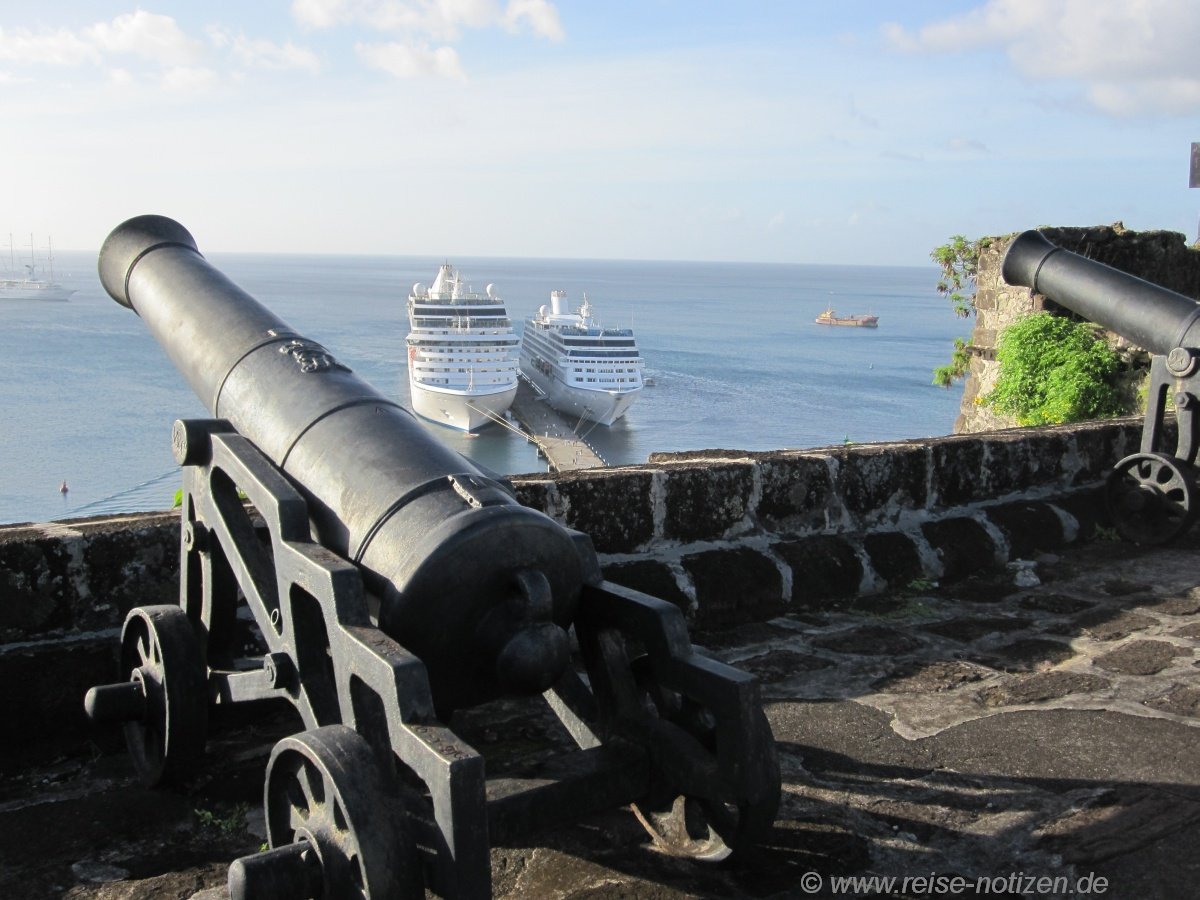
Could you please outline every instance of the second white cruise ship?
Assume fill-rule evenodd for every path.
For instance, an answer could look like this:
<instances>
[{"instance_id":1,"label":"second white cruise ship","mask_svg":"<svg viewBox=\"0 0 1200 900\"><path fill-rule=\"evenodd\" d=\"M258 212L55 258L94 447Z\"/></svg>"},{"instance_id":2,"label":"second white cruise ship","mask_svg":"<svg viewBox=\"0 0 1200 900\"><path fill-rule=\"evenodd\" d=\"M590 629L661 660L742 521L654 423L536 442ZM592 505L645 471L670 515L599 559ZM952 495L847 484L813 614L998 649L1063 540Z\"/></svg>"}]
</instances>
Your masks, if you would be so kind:
<instances>
[{"instance_id":1,"label":"second white cruise ship","mask_svg":"<svg viewBox=\"0 0 1200 900\"><path fill-rule=\"evenodd\" d=\"M488 285L485 294L475 293L446 262L428 289L418 282L407 300L410 331L407 337L409 379L413 411L433 421L470 432L502 415L510 406L517 392L517 339L503 302L495 294L493 285Z\"/></svg>"},{"instance_id":2,"label":"second white cruise ship","mask_svg":"<svg viewBox=\"0 0 1200 900\"><path fill-rule=\"evenodd\" d=\"M552 291L550 307L541 306L536 315L526 321L520 345L520 371L547 399L550 405L561 412L609 426L626 413L643 387L643 361L637 349L632 329L601 328L596 322L586 293L578 310L568 313L565 291Z\"/></svg>"}]
</instances>

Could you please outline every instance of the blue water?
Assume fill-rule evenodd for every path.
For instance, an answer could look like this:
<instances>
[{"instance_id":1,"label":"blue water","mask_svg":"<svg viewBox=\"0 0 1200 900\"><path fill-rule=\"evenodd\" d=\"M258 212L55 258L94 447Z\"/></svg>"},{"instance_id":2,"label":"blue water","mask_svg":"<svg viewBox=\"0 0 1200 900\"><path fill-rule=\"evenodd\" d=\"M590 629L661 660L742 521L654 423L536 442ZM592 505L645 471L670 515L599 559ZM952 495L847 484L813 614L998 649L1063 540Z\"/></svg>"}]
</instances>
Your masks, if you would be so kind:
<instances>
[{"instance_id":1,"label":"blue water","mask_svg":"<svg viewBox=\"0 0 1200 900\"><path fill-rule=\"evenodd\" d=\"M654 451L725 448L758 450L811 447L948 434L956 416L961 392L933 387L930 370L948 360L952 340L970 329L935 292L936 269L705 263L460 258L450 260L478 290L493 282L516 322L530 315L560 288L576 303L585 290L606 327L634 327L652 384L622 421L590 430L587 438L610 464L641 463ZM168 508L179 480L169 448L173 420L207 415L134 314L111 301L98 283L94 255L60 253L56 258L57 279L79 290L69 302L4 301L0 307L0 523ZM413 282L431 283L440 258L209 254L210 261L304 335L320 342L381 392L407 405L405 299ZM473 438L430 423L429 432L495 471L513 473L545 471L530 444L496 426ZM812 321L830 303L840 314L872 313L881 317L878 330L820 327Z\"/></svg>"}]
</instances>

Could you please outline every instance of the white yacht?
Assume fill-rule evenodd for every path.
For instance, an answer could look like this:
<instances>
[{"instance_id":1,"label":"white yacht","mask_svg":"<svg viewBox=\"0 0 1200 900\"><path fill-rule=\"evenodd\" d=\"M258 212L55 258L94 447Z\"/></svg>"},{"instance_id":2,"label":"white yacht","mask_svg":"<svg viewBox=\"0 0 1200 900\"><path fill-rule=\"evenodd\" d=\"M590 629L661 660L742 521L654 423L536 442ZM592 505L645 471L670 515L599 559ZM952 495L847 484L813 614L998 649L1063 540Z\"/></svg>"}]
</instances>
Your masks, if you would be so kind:
<instances>
[{"instance_id":1,"label":"white yacht","mask_svg":"<svg viewBox=\"0 0 1200 900\"><path fill-rule=\"evenodd\" d=\"M500 416L509 408L517 392L517 339L503 302L496 296L493 285L488 285L484 294L475 293L446 262L428 289L418 282L407 300L410 330L407 337L409 379L413 411L438 423L470 432Z\"/></svg>"},{"instance_id":2,"label":"white yacht","mask_svg":"<svg viewBox=\"0 0 1200 900\"><path fill-rule=\"evenodd\" d=\"M47 256L50 269L50 279L46 280L39 276L32 234L30 240L30 263L24 264L25 274L23 278L10 277L16 271L15 257L11 233L10 236L10 276L0 279L0 299L62 301L68 300L76 291L65 287L54 280L53 269L53 257L47 240Z\"/></svg>"},{"instance_id":3,"label":"white yacht","mask_svg":"<svg viewBox=\"0 0 1200 900\"><path fill-rule=\"evenodd\" d=\"M520 371L546 398L551 406L563 413L609 426L627 412L643 386L643 361L637 349L632 329L601 328L593 316L593 311L585 293L581 307L568 313L565 291L552 291L550 307L541 306L536 315L526 321L520 345Z\"/></svg>"}]
</instances>

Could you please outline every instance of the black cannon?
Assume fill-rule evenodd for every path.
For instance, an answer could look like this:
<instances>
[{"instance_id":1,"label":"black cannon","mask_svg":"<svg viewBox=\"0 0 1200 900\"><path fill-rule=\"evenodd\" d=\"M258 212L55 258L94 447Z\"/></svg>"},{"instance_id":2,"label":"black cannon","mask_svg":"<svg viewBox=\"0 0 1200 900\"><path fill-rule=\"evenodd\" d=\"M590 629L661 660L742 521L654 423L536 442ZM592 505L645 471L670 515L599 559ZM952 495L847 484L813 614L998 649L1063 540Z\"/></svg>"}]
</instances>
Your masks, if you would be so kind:
<instances>
[{"instance_id":1,"label":"black cannon","mask_svg":"<svg viewBox=\"0 0 1200 900\"><path fill-rule=\"evenodd\" d=\"M1010 284L1027 287L1152 353L1150 384L1140 451L1119 461L1108 477L1105 497L1116 528L1125 538L1141 543L1164 543L1187 531L1196 516L1197 405L1200 401L1200 357L1200 302L1054 245L1038 231L1029 230L1014 238L1002 262L1002 277ZM1168 450L1164 419L1169 394L1176 410L1177 436L1174 449Z\"/></svg>"},{"instance_id":2,"label":"black cannon","mask_svg":"<svg viewBox=\"0 0 1200 900\"><path fill-rule=\"evenodd\" d=\"M128 613L121 635L121 681L89 690L85 705L92 720L122 722L136 771L150 785L184 777L201 761L210 707L276 699L292 704L307 729L276 744L266 769L264 800L269 849L230 866L229 887L234 898L421 897L426 886L445 897L490 897L489 846L526 831L631 803L661 850L698 858L722 858L755 842L771 826L778 805L781 774L754 678L695 651L677 607L603 580L590 539L517 502L508 486L431 438L408 411L374 391L319 345L298 335L204 260L187 230L168 218L143 215L114 229L99 254L100 279L112 297L139 315L215 418L175 422L172 449L183 470L179 603L137 608ZM482 757L446 724L452 712L496 697L541 695L577 744L531 780L487 778ZM239 613L261 632L261 647L248 651L238 629Z\"/></svg>"}]
</instances>

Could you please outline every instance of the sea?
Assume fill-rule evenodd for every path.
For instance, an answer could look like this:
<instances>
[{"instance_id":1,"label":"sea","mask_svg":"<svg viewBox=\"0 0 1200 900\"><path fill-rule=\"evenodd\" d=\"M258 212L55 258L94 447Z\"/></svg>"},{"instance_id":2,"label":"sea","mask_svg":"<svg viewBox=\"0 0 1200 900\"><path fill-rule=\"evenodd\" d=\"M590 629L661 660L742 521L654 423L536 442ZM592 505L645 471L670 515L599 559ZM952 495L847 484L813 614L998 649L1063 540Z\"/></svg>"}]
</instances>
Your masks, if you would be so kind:
<instances>
[{"instance_id":1,"label":"sea","mask_svg":"<svg viewBox=\"0 0 1200 900\"><path fill-rule=\"evenodd\" d=\"M932 385L932 369L948 361L954 337L967 337L969 326L936 291L937 268L710 262L458 258L449 260L478 291L493 283L518 328L559 288L576 304L586 293L603 326L634 328L649 382L627 415L609 428L582 423L579 429L609 465L644 463L653 451L807 448L950 434L962 393ZM109 299L98 281L95 254L59 252L54 259L56 279L78 291L66 302L0 300L0 523L36 522L170 508L180 480L169 441L174 420L208 415L133 312ZM207 253L208 260L300 333L322 344L380 392L408 407L405 303L413 283L431 283L443 259L419 257ZM494 471L509 474L546 471L531 442L496 425L470 436L430 422L428 434ZM877 314L878 329L820 326L813 319L829 306L841 315Z\"/></svg>"}]
</instances>

